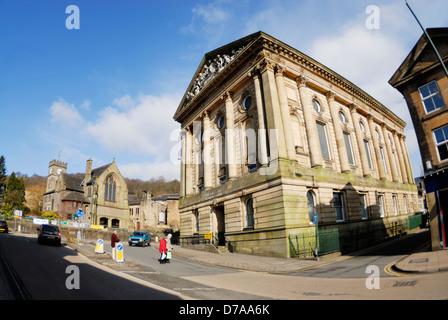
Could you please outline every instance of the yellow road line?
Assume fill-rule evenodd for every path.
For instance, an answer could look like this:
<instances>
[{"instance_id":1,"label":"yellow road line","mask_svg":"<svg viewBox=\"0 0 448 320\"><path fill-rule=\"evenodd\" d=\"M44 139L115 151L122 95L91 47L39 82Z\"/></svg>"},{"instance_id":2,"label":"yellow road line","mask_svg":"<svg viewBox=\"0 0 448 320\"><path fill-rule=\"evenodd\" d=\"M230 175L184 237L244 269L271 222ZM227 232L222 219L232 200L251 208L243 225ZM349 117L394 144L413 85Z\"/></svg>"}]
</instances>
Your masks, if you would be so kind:
<instances>
[{"instance_id":1,"label":"yellow road line","mask_svg":"<svg viewBox=\"0 0 448 320\"><path fill-rule=\"evenodd\" d=\"M390 275L399 277L408 276L410 275L405 273L399 272L392 270L392 267L399 261L407 257L409 255L403 255L403 256L395 260L389 264L384 268L384 272Z\"/></svg>"}]
</instances>

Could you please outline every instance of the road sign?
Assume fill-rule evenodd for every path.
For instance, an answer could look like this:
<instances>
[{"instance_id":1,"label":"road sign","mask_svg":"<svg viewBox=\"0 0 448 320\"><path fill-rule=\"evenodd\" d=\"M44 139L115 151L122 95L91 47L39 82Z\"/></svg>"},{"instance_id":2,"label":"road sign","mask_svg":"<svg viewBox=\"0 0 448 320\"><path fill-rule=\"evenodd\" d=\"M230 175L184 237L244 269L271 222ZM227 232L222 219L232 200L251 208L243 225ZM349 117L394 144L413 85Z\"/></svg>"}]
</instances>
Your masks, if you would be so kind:
<instances>
[{"instance_id":1,"label":"road sign","mask_svg":"<svg viewBox=\"0 0 448 320\"><path fill-rule=\"evenodd\" d=\"M123 245L120 243L118 243L116 247L116 251L115 253L116 259L115 261L120 263L124 262L124 260Z\"/></svg>"},{"instance_id":2,"label":"road sign","mask_svg":"<svg viewBox=\"0 0 448 320\"><path fill-rule=\"evenodd\" d=\"M97 242L96 246L95 247L95 253L105 254L104 253L104 241L102 239L98 239Z\"/></svg>"},{"instance_id":3,"label":"road sign","mask_svg":"<svg viewBox=\"0 0 448 320\"><path fill-rule=\"evenodd\" d=\"M313 215L314 223L317 223L318 221L318 214L316 213Z\"/></svg>"},{"instance_id":4,"label":"road sign","mask_svg":"<svg viewBox=\"0 0 448 320\"><path fill-rule=\"evenodd\" d=\"M23 214L22 210L18 210L16 208L13 212L14 217L21 218L22 216L22 212Z\"/></svg>"},{"instance_id":5,"label":"road sign","mask_svg":"<svg viewBox=\"0 0 448 320\"><path fill-rule=\"evenodd\" d=\"M76 214L78 217L82 217L83 216L83 212L82 209L78 209L78 212L77 210Z\"/></svg>"},{"instance_id":6,"label":"road sign","mask_svg":"<svg viewBox=\"0 0 448 320\"><path fill-rule=\"evenodd\" d=\"M213 238L213 234L211 233L205 233L204 235L204 239L212 239Z\"/></svg>"}]
</instances>

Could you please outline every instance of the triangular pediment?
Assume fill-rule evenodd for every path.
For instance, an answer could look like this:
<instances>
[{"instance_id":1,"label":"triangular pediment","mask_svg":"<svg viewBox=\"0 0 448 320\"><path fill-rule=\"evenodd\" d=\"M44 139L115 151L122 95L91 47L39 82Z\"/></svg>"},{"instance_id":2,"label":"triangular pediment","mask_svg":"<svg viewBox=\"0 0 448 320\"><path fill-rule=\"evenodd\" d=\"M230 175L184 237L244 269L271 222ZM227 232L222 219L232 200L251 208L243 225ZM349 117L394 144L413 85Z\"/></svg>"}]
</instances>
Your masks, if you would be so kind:
<instances>
[{"instance_id":1,"label":"triangular pediment","mask_svg":"<svg viewBox=\"0 0 448 320\"><path fill-rule=\"evenodd\" d=\"M425 35L423 34L414 47L394 74L389 81L392 86L396 87L410 79L415 75L424 71L439 63L436 53ZM448 28L429 28L427 31L442 58L446 58L448 55Z\"/></svg>"},{"instance_id":2,"label":"triangular pediment","mask_svg":"<svg viewBox=\"0 0 448 320\"><path fill-rule=\"evenodd\" d=\"M199 95L201 91L211 83L213 79L234 62L238 56L250 46L250 44L257 40L262 34L262 32L257 32L228 44L205 54L188 87L176 112L177 114L187 105Z\"/></svg>"}]
</instances>

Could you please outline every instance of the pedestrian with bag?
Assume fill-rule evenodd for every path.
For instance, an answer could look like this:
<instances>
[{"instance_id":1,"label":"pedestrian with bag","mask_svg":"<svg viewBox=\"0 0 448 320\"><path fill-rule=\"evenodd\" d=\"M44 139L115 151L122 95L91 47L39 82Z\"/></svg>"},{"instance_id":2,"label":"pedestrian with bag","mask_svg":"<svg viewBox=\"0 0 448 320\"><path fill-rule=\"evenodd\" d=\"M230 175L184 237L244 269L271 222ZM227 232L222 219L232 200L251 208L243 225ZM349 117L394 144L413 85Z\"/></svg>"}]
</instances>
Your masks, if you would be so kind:
<instances>
[{"instance_id":1,"label":"pedestrian with bag","mask_svg":"<svg viewBox=\"0 0 448 320\"><path fill-rule=\"evenodd\" d=\"M159 262L162 264L166 263L167 253L167 243L165 238L162 238L159 245L159 251L161 254L161 258L160 256Z\"/></svg>"},{"instance_id":2,"label":"pedestrian with bag","mask_svg":"<svg viewBox=\"0 0 448 320\"><path fill-rule=\"evenodd\" d=\"M169 263L170 263L173 247L171 243L172 234L168 234L166 237L166 245L167 255L166 262Z\"/></svg>"}]
</instances>

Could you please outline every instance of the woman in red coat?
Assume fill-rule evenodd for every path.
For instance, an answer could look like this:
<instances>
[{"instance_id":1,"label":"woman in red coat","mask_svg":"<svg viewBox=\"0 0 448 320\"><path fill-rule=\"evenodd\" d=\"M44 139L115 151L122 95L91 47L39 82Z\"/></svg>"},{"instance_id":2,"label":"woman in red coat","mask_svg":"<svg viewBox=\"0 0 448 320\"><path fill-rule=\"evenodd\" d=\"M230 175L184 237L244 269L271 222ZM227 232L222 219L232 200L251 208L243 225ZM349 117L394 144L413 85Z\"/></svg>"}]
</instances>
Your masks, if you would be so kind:
<instances>
[{"instance_id":1,"label":"woman in red coat","mask_svg":"<svg viewBox=\"0 0 448 320\"><path fill-rule=\"evenodd\" d=\"M159 249L159 251L161 254L160 260L159 258L160 263L166 263L167 251L166 241L165 238L162 238L160 242Z\"/></svg>"}]
</instances>

